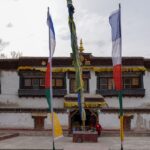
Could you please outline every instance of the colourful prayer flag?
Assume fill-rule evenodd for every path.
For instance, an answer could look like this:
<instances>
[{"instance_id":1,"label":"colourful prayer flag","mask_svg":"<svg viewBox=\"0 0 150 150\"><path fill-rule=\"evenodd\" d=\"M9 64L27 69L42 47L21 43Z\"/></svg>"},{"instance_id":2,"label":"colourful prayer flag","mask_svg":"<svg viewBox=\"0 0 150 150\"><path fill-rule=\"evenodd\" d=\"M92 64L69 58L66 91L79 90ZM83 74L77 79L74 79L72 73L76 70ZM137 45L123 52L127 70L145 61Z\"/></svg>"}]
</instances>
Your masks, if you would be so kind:
<instances>
[{"instance_id":1,"label":"colourful prayer flag","mask_svg":"<svg viewBox=\"0 0 150 150\"><path fill-rule=\"evenodd\" d=\"M47 65L46 73L45 78L45 92L47 100L49 112L51 112L51 93L52 95L51 90L52 88L51 85L50 81L51 83L50 78L50 70L51 72L50 67L50 62L48 62Z\"/></svg>"},{"instance_id":2,"label":"colourful prayer flag","mask_svg":"<svg viewBox=\"0 0 150 150\"><path fill-rule=\"evenodd\" d=\"M115 89L119 91L122 89L122 75L121 62L122 64L121 55L121 31L120 14L120 9L118 10L113 13L112 14L109 18L110 26L111 24L112 38L112 53L113 69L113 76L115 85Z\"/></svg>"},{"instance_id":3,"label":"colourful prayer flag","mask_svg":"<svg viewBox=\"0 0 150 150\"><path fill-rule=\"evenodd\" d=\"M69 15L69 24L71 36L71 42L72 52L73 52L72 54L73 62L75 69L75 75L76 87L76 91L78 94L78 102L79 110L81 117L82 121L85 121L86 117L84 116L86 116L84 108L84 104L83 91L83 86L82 71L80 58L79 53L77 41L76 28L75 23L73 18L74 8L72 4L72 0L67 0L67 4Z\"/></svg>"},{"instance_id":4,"label":"colourful prayer flag","mask_svg":"<svg viewBox=\"0 0 150 150\"><path fill-rule=\"evenodd\" d=\"M63 135L62 127L59 120L57 113L54 112L53 114L54 120L54 137L55 139L58 138L62 137ZM52 114L50 114L50 120L52 120Z\"/></svg>"},{"instance_id":5,"label":"colourful prayer flag","mask_svg":"<svg viewBox=\"0 0 150 150\"><path fill-rule=\"evenodd\" d=\"M121 55L122 51L121 34L121 6L119 3L119 10L116 11L112 13L112 14L109 18L110 26L111 24L112 38L112 53L113 71L113 76L115 85L115 89L118 91L119 97L120 111L119 109L120 121L120 132L121 146L121 150L123 150L124 131L123 126L123 111L122 94L122 70L121 68L122 64L122 60Z\"/></svg>"},{"instance_id":6,"label":"colourful prayer flag","mask_svg":"<svg viewBox=\"0 0 150 150\"><path fill-rule=\"evenodd\" d=\"M55 33L53 23L51 17L49 13L49 9L48 7L47 18L47 22L49 29L49 57L47 65L46 73L45 78L45 83L46 97L47 99L49 112L51 112L50 115L50 116L52 123L52 131L53 135L52 133L53 139L53 150L55 149L54 138L62 136L62 128L59 121L57 114L53 112L52 100L53 96L52 89L52 57L54 53L55 49L56 42L55 37Z\"/></svg>"},{"instance_id":7,"label":"colourful prayer flag","mask_svg":"<svg viewBox=\"0 0 150 150\"><path fill-rule=\"evenodd\" d=\"M56 41L55 40L55 33L53 23L49 12L49 8L48 7L47 18L47 22L49 29L49 58L48 60L46 73L45 80L45 82L46 96L47 100L50 113L51 111L51 107L52 107L51 103L52 93L52 76L51 78L52 74L51 69L52 57L54 53Z\"/></svg>"},{"instance_id":8,"label":"colourful prayer flag","mask_svg":"<svg viewBox=\"0 0 150 150\"><path fill-rule=\"evenodd\" d=\"M55 33L53 24L51 16L49 12L49 8L47 14L47 24L49 28L49 40L50 44L49 44L50 58L53 56L55 49L56 42L55 37Z\"/></svg>"}]
</instances>

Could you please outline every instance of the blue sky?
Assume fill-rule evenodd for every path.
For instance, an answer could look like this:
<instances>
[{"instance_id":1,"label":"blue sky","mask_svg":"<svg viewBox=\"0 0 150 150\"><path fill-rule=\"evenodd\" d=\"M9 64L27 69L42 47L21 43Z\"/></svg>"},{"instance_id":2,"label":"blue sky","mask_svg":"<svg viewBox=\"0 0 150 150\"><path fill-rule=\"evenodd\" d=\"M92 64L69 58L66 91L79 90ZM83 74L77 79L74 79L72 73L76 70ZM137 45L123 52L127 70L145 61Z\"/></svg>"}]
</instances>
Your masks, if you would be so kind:
<instances>
[{"instance_id":1,"label":"blue sky","mask_svg":"<svg viewBox=\"0 0 150 150\"><path fill-rule=\"evenodd\" d=\"M76 24L78 41L79 42L82 37L83 40L85 51L91 53L95 56L111 56L111 31L108 19L110 14L115 10L118 9L118 3L121 2L122 10L122 44L122 52L123 56L142 56L150 59L150 10L149 8L150 4L150 0L72 0L75 7L75 11L74 18ZM1 20L0 27L0 52L6 53L8 56L10 51L19 51L23 53L23 56L48 56L48 28L46 22L47 12L47 8L49 5L53 21L56 34L56 47L54 56L69 56L71 52L70 39L70 34L68 24L68 14L66 4L66 0L0 0L0 16Z\"/></svg>"}]
</instances>

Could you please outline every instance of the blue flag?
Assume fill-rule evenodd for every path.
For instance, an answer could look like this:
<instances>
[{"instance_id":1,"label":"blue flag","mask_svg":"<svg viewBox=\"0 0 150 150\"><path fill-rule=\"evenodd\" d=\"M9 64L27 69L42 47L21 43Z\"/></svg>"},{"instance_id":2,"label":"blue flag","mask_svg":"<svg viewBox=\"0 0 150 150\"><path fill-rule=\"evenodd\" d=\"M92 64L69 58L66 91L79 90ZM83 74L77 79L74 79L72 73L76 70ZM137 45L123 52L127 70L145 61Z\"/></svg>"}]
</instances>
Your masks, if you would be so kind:
<instances>
[{"instance_id":1,"label":"blue flag","mask_svg":"<svg viewBox=\"0 0 150 150\"><path fill-rule=\"evenodd\" d=\"M49 44L50 58L53 56L55 49L56 42L55 37L55 33L53 24L51 16L49 12L49 8L48 7L47 18L47 22L49 29L49 41L50 43Z\"/></svg>"}]
</instances>

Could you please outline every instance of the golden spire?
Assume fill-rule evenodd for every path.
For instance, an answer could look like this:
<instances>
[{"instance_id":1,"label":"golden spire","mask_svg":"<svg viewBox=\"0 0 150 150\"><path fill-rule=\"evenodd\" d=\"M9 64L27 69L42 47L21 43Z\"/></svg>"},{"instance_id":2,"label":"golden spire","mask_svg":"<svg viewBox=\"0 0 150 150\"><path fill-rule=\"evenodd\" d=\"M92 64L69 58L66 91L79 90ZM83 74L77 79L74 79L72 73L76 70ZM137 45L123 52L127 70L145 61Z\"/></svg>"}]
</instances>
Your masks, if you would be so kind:
<instances>
[{"instance_id":1,"label":"golden spire","mask_svg":"<svg viewBox=\"0 0 150 150\"><path fill-rule=\"evenodd\" d=\"M84 50L82 39L81 38L80 43L79 51L82 53Z\"/></svg>"}]
</instances>

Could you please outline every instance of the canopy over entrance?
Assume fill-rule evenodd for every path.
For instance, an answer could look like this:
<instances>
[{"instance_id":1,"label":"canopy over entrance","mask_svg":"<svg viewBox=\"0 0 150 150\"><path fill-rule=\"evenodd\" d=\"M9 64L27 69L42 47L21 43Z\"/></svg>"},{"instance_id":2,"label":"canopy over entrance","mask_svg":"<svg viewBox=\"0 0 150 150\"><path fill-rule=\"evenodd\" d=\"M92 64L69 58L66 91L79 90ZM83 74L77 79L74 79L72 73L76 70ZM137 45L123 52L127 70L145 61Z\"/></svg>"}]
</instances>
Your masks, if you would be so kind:
<instances>
[{"instance_id":1,"label":"canopy over entrance","mask_svg":"<svg viewBox=\"0 0 150 150\"><path fill-rule=\"evenodd\" d=\"M99 121L99 114L97 110L108 107L108 106L104 99L101 95L95 94L96 95L88 94L84 94L84 104L86 113L86 117L85 126L87 130L88 130L95 127L96 126L96 122ZM82 123L78 107L77 96L77 94L70 94L63 97L65 98L64 107L68 109L69 111L69 133L72 133L73 130L80 130L82 126Z\"/></svg>"},{"instance_id":2,"label":"canopy over entrance","mask_svg":"<svg viewBox=\"0 0 150 150\"><path fill-rule=\"evenodd\" d=\"M108 107L108 104L105 102L104 97L98 94L93 95L91 94L84 94L84 98L85 108L101 108ZM74 108L78 108L77 98L77 94L68 94L70 95L67 95L63 98L65 99L64 106L64 107L70 109Z\"/></svg>"}]
</instances>

